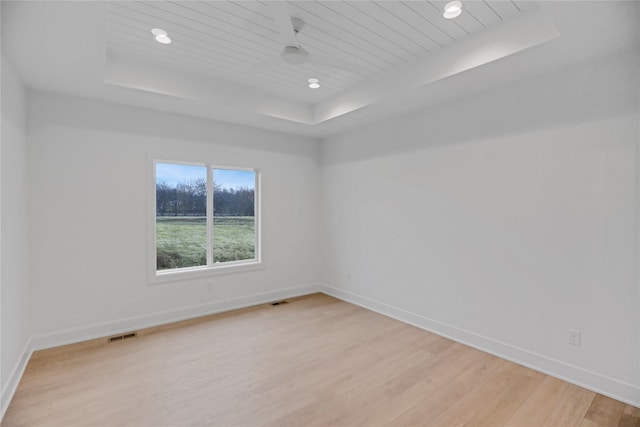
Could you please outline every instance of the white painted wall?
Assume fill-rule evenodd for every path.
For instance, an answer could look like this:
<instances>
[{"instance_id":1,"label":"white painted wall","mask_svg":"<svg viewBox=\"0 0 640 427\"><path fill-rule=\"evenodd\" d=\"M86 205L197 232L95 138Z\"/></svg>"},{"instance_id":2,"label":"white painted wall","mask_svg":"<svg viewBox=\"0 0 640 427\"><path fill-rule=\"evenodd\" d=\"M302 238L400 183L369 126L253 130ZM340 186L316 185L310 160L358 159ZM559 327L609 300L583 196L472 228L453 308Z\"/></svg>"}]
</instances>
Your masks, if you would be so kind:
<instances>
[{"instance_id":1,"label":"white painted wall","mask_svg":"<svg viewBox=\"0 0 640 427\"><path fill-rule=\"evenodd\" d=\"M638 249L637 162L639 92L637 51L508 86L331 138L323 142L324 266L329 292L623 399L639 402L639 290L637 272ZM582 347L568 345L569 328L582 331Z\"/></svg>"},{"instance_id":2,"label":"white painted wall","mask_svg":"<svg viewBox=\"0 0 640 427\"><path fill-rule=\"evenodd\" d=\"M21 362L24 362L24 352L31 334L29 325L28 284L27 207L28 203L27 186L27 153L25 95L22 85L10 64L2 57L2 78L0 154L0 207L1 262L0 269L0 345L1 351L0 360L1 396L0 409L2 414L8 404L7 398L13 391L21 374Z\"/></svg>"},{"instance_id":3,"label":"white painted wall","mask_svg":"<svg viewBox=\"0 0 640 427\"><path fill-rule=\"evenodd\" d=\"M28 251L31 321L36 347L49 346L249 303L274 296L308 291L323 279L329 292L629 401L639 402L639 331L637 164L639 117L638 52L516 83L335 137L322 143L322 166L319 144L313 140L244 127L51 94L31 93L28 98L28 152L25 158L24 122L5 131L5 113L24 118L19 86L9 82L9 113L3 107L2 176L2 354L6 353L5 327L23 344L29 335L24 303L6 310L5 301L24 301L25 287L5 287L6 246L19 261L8 270L25 272ZM263 226L265 269L246 273L150 286L146 276L148 180L152 158L213 161L219 164L261 168L263 175ZM569 327L583 331L583 346L578 348L566 344ZM13 134L15 154L5 152L5 132ZM22 347L10 345L15 359L6 366L16 366ZM28 225L28 240L15 236ZM20 296L5 296L13 288ZM5 315L20 320L5 323ZM11 224L8 238L4 224Z\"/></svg>"},{"instance_id":4,"label":"white painted wall","mask_svg":"<svg viewBox=\"0 0 640 427\"><path fill-rule=\"evenodd\" d=\"M318 141L267 131L98 102L39 93L29 95L29 185L31 201L30 224L33 324L37 347L112 333L118 329L162 322L250 303L299 290L304 292L319 282L319 165ZM153 158L168 160L209 161L222 165L260 168L262 175L263 270L150 286L147 281L147 238L148 202Z\"/></svg>"}]
</instances>

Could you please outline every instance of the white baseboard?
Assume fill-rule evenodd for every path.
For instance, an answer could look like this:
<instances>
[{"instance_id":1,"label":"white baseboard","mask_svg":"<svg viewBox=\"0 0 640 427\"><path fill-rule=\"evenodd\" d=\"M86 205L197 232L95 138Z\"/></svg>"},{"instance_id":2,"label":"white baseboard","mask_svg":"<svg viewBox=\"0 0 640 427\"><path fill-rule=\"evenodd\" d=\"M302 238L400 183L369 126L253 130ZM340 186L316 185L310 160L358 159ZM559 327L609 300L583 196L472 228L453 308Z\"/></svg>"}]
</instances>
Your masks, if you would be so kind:
<instances>
[{"instance_id":1,"label":"white baseboard","mask_svg":"<svg viewBox=\"0 0 640 427\"><path fill-rule=\"evenodd\" d=\"M22 377L33 352L31 338L26 342L20 357L11 373L8 381L0 393L0 421L1 421L17 389L19 383Z\"/></svg>"},{"instance_id":2,"label":"white baseboard","mask_svg":"<svg viewBox=\"0 0 640 427\"><path fill-rule=\"evenodd\" d=\"M640 407L640 388L566 363L439 322L429 318L334 287L318 284L309 284L302 286L289 288L218 301L142 316L66 330L50 334L36 336L29 339L25 346L21 357L12 372L9 380L0 394L0 421L4 415L15 392L29 360L34 351L85 341L140 329L162 325L188 319L266 303L273 301L320 292L451 339L505 359L635 406Z\"/></svg>"},{"instance_id":3,"label":"white baseboard","mask_svg":"<svg viewBox=\"0 0 640 427\"><path fill-rule=\"evenodd\" d=\"M9 381L0 394L0 420L2 420L21 379L27 365L34 351L66 345L122 333L166 324L212 314L243 308L289 298L320 292L321 284L309 284L301 286L283 289L213 302L172 310L110 322L69 329L53 333L30 337L23 350L21 357L11 373Z\"/></svg>"},{"instance_id":4,"label":"white baseboard","mask_svg":"<svg viewBox=\"0 0 640 427\"><path fill-rule=\"evenodd\" d=\"M308 284L302 286L283 289L213 302L172 310L110 322L69 329L53 333L30 337L26 344L21 357L12 372L9 380L0 394L0 420L2 420L20 381L30 358L34 351L41 350L71 344L122 333L171 323L217 313L253 306L279 300L320 292L321 284Z\"/></svg>"},{"instance_id":5,"label":"white baseboard","mask_svg":"<svg viewBox=\"0 0 640 427\"><path fill-rule=\"evenodd\" d=\"M302 286L283 289L212 302L171 310L109 322L69 329L53 333L35 336L32 339L32 347L34 351L90 340L161 325L227 311L248 307L278 300L320 292L321 284L308 284Z\"/></svg>"},{"instance_id":6,"label":"white baseboard","mask_svg":"<svg viewBox=\"0 0 640 427\"><path fill-rule=\"evenodd\" d=\"M328 285L322 285L323 293L406 323L472 347L576 385L640 408L640 387L630 384L551 358L446 324L424 316Z\"/></svg>"}]
</instances>

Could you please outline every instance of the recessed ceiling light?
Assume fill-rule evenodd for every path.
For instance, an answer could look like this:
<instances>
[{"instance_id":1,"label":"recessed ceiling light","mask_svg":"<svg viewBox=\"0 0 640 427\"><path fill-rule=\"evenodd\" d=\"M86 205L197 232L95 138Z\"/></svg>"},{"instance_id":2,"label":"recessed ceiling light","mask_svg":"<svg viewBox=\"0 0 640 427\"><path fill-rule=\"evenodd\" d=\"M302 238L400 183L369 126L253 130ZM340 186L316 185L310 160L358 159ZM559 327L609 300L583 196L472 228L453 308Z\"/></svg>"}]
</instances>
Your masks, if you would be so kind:
<instances>
[{"instance_id":1,"label":"recessed ceiling light","mask_svg":"<svg viewBox=\"0 0 640 427\"><path fill-rule=\"evenodd\" d=\"M160 43L165 44L170 44L172 41L168 36L164 35L158 35L154 38Z\"/></svg>"},{"instance_id":2,"label":"recessed ceiling light","mask_svg":"<svg viewBox=\"0 0 640 427\"><path fill-rule=\"evenodd\" d=\"M459 16L462 12L462 3L457 0L453 0L455 1L451 1L445 5L443 14L444 18L449 19L453 19Z\"/></svg>"},{"instance_id":3,"label":"recessed ceiling light","mask_svg":"<svg viewBox=\"0 0 640 427\"><path fill-rule=\"evenodd\" d=\"M310 83L317 83L320 81L316 78L309 78L308 81Z\"/></svg>"},{"instance_id":4,"label":"recessed ceiling light","mask_svg":"<svg viewBox=\"0 0 640 427\"><path fill-rule=\"evenodd\" d=\"M168 44L172 42L171 38L170 38L165 30L158 28L152 28L151 33L155 36L155 40L163 44Z\"/></svg>"},{"instance_id":5,"label":"recessed ceiling light","mask_svg":"<svg viewBox=\"0 0 640 427\"><path fill-rule=\"evenodd\" d=\"M320 87L321 86L317 83L310 83L309 86L309 88L316 89Z\"/></svg>"}]
</instances>

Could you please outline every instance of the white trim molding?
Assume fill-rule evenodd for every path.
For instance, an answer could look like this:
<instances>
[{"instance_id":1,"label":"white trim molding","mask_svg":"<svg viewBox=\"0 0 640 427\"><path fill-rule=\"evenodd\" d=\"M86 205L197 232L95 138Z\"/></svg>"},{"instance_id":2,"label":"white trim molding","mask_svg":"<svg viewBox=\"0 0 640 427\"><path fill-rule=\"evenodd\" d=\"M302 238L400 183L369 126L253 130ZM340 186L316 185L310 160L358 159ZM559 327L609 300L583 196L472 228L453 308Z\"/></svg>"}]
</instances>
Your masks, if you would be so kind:
<instances>
[{"instance_id":1,"label":"white trim molding","mask_svg":"<svg viewBox=\"0 0 640 427\"><path fill-rule=\"evenodd\" d=\"M12 371L10 378L0 395L0 422L4 416L15 393L29 361L34 351L46 349L105 337L130 331L153 327L213 314L249 307L274 301L306 295L320 292L323 285L315 283L266 292L202 304L115 321L96 324L77 328L73 328L49 334L33 336L27 342L18 362Z\"/></svg>"},{"instance_id":2,"label":"white trim molding","mask_svg":"<svg viewBox=\"0 0 640 427\"><path fill-rule=\"evenodd\" d=\"M640 387L598 374L554 359L449 325L421 315L338 288L317 283L305 285L201 304L168 311L60 331L55 333L35 336L28 340L23 350L22 355L12 372L9 380L0 395L1 406L0 421L4 415L15 392L33 352L63 345L71 344L118 334L257 305L279 300L321 292L325 294L431 332L535 370L626 403L640 407Z\"/></svg>"},{"instance_id":3,"label":"white trim molding","mask_svg":"<svg viewBox=\"0 0 640 427\"><path fill-rule=\"evenodd\" d=\"M34 336L31 341L34 351L106 337L123 333L172 323L218 313L249 307L274 301L289 298L320 292L322 285L313 283L301 286L288 288L200 304L182 308L123 319L115 321L68 329L53 333Z\"/></svg>"},{"instance_id":4,"label":"white trim molding","mask_svg":"<svg viewBox=\"0 0 640 427\"><path fill-rule=\"evenodd\" d=\"M152 285L192 279L204 278L264 269L262 253L262 245L261 172L260 168L254 167L222 165L212 161L174 160L163 159L156 157L149 157L149 162L152 166L149 176L150 176L147 204L148 215L147 222L147 259L148 283ZM157 209L156 202L157 180L157 164L192 166L206 168L206 206L212 206L213 202L214 176L216 170L226 170L252 172L254 176L254 258L245 260L230 261L214 263L213 254L213 230L214 214L212 209L206 209L206 264L200 266L162 270L157 270Z\"/></svg>"},{"instance_id":5,"label":"white trim molding","mask_svg":"<svg viewBox=\"0 0 640 427\"><path fill-rule=\"evenodd\" d=\"M34 336L28 340L23 350L21 357L11 373L10 378L0 395L0 420L2 420L34 351L46 349L101 338L126 332L158 326L199 317L253 306L279 300L321 292L322 284L313 283L305 285L276 290L202 304L109 322L101 323L77 328L73 328L53 333Z\"/></svg>"},{"instance_id":6,"label":"white trim molding","mask_svg":"<svg viewBox=\"0 0 640 427\"><path fill-rule=\"evenodd\" d=\"M28 339L25 345L18 361L11 373L8 381L0 393L0 421L2 420L17 389L19 383L22 377L33 352L32 339Z\"/></svg>"},{"instance_id":7,"label":"white trim molding","mask_svg":"<svg viewBox=\"0 0 640 427\"><path fill-rule=\"evenodd\" d=\"M627 383L539 354L437 321L433 319L338 288L327 285L322 285L322 292L328 295L417 327L529 368L637 407L640 407L640 386Z\"/></svg>"}]
</instances>

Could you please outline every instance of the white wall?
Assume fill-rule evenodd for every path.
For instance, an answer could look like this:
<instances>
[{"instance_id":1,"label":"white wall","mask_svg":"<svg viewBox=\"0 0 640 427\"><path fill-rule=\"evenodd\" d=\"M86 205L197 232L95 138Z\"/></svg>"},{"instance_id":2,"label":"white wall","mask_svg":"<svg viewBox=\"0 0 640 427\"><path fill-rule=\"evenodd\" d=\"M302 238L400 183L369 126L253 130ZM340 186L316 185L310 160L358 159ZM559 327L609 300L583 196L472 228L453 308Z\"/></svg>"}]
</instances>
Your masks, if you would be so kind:
<instances>
[{"instance_id":1,"label":"white wall","mask_svg":"<svg viewBox=\"0 0 640 427\"><path fill-rule=\"evenodd\" d=\"M637 271L638 209L637 203L638 85L637 51L478 94L439 107L388 121L326 140L322 145L326 280L334 294L617 397L639 403L639 295ZM568 345L569 328L582 331L582 347Z\"/></svg>"},{"instance_id":2,"label":"white wall","mask_svg":"<svg viewBox=\"0 0 640 427\"><path fill-rule=\"evenodd\" d=\"M26 362L24 351L31 334L29 326L28 287L27 207L27 146L25 120L25 95L22 85L10 64L2 57L2 78L0 154L0 192L1 196L0 229L1 240L0 251L1 255L0 276L0 320L1 354L0 373L2 392L1 396L0 415L9 403L7 398L12 394Z\"/></svg>"},{"instance_id":3,"label":"white wall","mask_svg":"<svg viewBox=\"0 0 640 427\"><path fill-rule=\"evenodd\" d=\"M39 347L112 333L116 330L169 321L298 292L306 292L319 282L319 164L318 141L267 131L98 102L39 93L29 95L29 151L30 227L34 345ZM147 281L147 240L148 204L153 158L169 160L210 161L220 165L260 168L262 177L263 270L164 284L149 285Z\"/></svg>"},{"instance_id":4,"label":"white wall","mask_svg":"<svg viewBox=\"0 0 640 427\"><path fill-rule=\"evenodd\" d=\"M32 330L36 347L44 347L245 304L276 296L309 291L322 279L334 294L631 402L639 403L639 330L637 165L636 154L640 125L638 115L638 54L615 57L483 93L329 139L322 144L322 165L317 141L221 123L50 94L31 93L28 98L28 151L26 159L22 92L13 75L7 85L3 68L3 100L2 161L2 372L16 365L30 332L25 314L26 282L27 242ZM152 158L213 161L220 164L261 168L263 175L264 270L151 286L146 277L149 175ZM582 330L583 346L571 348L566 341L568 328ZM5 131L5 114L15 122ZM28 239L21 238L29 223Z\"/></svg>"}]
</instances>

